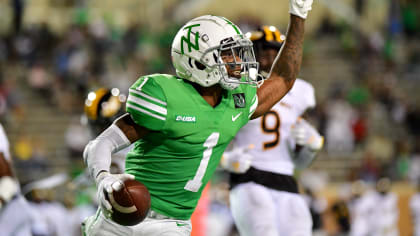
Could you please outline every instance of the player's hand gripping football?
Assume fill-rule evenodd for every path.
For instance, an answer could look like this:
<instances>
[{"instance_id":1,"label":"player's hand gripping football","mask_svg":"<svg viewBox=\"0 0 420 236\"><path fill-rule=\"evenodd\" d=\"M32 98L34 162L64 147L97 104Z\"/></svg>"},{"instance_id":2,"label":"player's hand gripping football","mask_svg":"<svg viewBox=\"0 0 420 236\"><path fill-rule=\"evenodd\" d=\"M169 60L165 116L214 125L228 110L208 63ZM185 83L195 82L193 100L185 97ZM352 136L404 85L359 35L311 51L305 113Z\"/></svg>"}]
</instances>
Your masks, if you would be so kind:
<instances>
[{"instance_id":1,"label":"player's hand gripping football","mask_svg":"<svg viewBox=\"0 0 420 236\"><path fill-rule=\"evenodd\" d=\"M323 145L323 137L319 134L315 128L310 125L307 121L301 118L298 118L297 122L292 126L291 131L291 136L295 141L296 145L306 146L313 151L317 151L321 149Z\"/></svg>"},{"instance_id":2,"label":"player's hand gripping football","mask_svg":"<svg viewBox=\"0 0 420 236\"><path fill-rule=\"evenodd\" d=\"M98 187L97 192L97 198L100 206L103 212L106 217L110 218L112 211L112 207L109 201L107 200L106 195L114 193L112 192L114 191L118 191L122 189L124 185L123 182L126 180L130 179L134 179L134 176L130 174L111 174L106 171L102 171L96 178L96 183Z\"/></svg>"},{"instance_id":3,"label":"player's hand gripping football","mask_svg":"<svg viewBox=\"0 0 420 236\"><path fill-rule=\"evenodd\" d=\"M245 147L241 147L235 148L231 151L225 152L222 157L221 164L223 168L235 173L244 173L250 168L253 157L253 156L248 153L250 149L254 148L254 145L250 145Z\"/></svg>"},{"instance_id":4,"label":"player's hand gripping football","mask_svg":"<svg viewBox=\"0 0 420 236\"><path fill-rule=\"evenodd\" d=\"M306 19L307 16L309 11L313 8L312 7L313 0L289 0L289 13L300 17L304 19Z\"/></svg>"}]
</instances>

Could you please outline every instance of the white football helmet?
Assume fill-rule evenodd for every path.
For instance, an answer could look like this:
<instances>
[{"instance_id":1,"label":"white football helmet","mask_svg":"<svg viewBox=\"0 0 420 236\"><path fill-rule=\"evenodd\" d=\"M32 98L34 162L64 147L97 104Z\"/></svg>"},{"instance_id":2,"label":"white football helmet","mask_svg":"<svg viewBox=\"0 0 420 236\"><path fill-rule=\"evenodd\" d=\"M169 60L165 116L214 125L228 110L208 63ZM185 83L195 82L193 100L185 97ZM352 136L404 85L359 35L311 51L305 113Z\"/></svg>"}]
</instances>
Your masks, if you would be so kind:
<instances>
[{"instance_id":1,"label":"white football helmet","mask_svg":"<svg viewBox=\"0 0 420 236\"><path fill-rule=\"evenodd\" d=\"M252 45L252 41L245 37L237 26L225 18L217 16L205 15L191 20L184 25L178 32L174 39L171 50L172 62L176 70L177 75L182 78L199 84L204 87L208 87L218 83L224 88L231 90L237 88L240 83L245 83L259 86L262 81L257 81L258 65L255 58ZM222 59L222 53L230 55L233 60L226 62ZM229 75L227 67L236 68L235 76ZM240 68L240 73L237 69Z\"/></svg>"}]
</instances>

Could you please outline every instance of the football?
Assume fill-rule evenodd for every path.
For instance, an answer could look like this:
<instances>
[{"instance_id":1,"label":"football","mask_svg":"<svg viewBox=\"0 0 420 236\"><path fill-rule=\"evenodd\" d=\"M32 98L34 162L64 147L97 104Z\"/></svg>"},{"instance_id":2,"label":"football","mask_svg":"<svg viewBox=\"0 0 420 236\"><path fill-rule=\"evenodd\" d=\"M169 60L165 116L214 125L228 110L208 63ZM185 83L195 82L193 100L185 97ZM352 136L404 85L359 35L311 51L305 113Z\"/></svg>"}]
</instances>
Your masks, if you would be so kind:
<instances>
[{"instance_id":1,"label":"football","mask_svg":"<svg viewBox=\"0 0 420 236\"><path fill-rule=\"evenodd\" d=\"M122 225L126 226L130 226L135 225L143 221L147 215L149 211L151 205L151 201L150 194L148 190L145 185L138 181L134 180L125 180L124 183L124 187L119 191L113 191L113 193L107 195L107 200L111 203L112 207L112 211L111 219L115 222Z\"/></svg>"}]
</instances>

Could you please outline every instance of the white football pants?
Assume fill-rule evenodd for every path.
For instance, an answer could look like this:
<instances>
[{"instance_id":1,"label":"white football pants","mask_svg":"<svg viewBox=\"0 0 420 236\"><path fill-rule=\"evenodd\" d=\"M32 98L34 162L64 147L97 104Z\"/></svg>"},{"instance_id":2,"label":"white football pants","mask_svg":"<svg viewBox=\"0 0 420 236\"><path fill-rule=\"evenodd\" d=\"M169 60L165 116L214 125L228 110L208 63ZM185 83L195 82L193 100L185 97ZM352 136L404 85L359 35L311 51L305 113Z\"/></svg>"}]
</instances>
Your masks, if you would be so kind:
<instances>
[{"instance_id":1,"label":"white football pants","mask_svg":"<svg viewBox=\"0 0 420 236\"><path fill-rule=\"evenodd\" d=\"M32 234L31 229L33 213L27 201L21 194L17 197L6 204L0 211L0 235L5 235L10 236L8 235L21 236L31 236Z\"/></svg>"},{"instance_id":2,"label":"white football pants","mask_svg":"<svg viewBox=\"0 0 420 236\"><path fill-rule=\"evenodd\" d=\"M304 199L298 194L270 189L262 185L251 182L237 185L230 193L230 206L234 220L241 236L308 236L312 235L312 218L308 207Z\"/></svg>"},{"instance_id":3,"label":"white football pants","mask_svg":"<svg viewBox=\"0 0 420 236\"><path fill-rule=\"evenodd\" d=\"M146 219L139 224L134 226L123 226L116 223L110 219L107 219L102 213L99 209L96 214L92 216L87 218L82 224L82 231L84 236L190 236L192 228L191 221L189 220L161 219L146 217ZM162 215L156 214L160 216Z\"/></svg>"}]
</instances>

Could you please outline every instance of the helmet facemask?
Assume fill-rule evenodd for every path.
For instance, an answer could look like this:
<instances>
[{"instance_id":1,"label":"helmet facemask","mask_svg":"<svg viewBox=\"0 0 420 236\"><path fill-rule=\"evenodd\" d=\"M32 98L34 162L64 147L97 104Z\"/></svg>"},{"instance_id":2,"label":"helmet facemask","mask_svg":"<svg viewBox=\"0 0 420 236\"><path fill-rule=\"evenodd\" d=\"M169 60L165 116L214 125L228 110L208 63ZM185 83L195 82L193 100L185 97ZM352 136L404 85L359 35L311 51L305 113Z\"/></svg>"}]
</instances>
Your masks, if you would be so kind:
<instances>
[{"instance_id":1,"label":"helmet facemask","mask_svg":"<svg viewBox=\"0 0 420 236\"><path fill-rule=\"evenodd\" d=\"M221 77L219 83L224 89L232 90L236 88L241 84L249 84L257 87L261 85L262 81L257 81L258 65L256 61L251 41L241 35L237 35L234 37L230 37L225 39L217 46L209 48L205 51L200 59L200 63L207 67L212 69L217 74ZM214 63L206 63L206 59L210 54L214 59Z\"/></svg>"}]
</instances>

